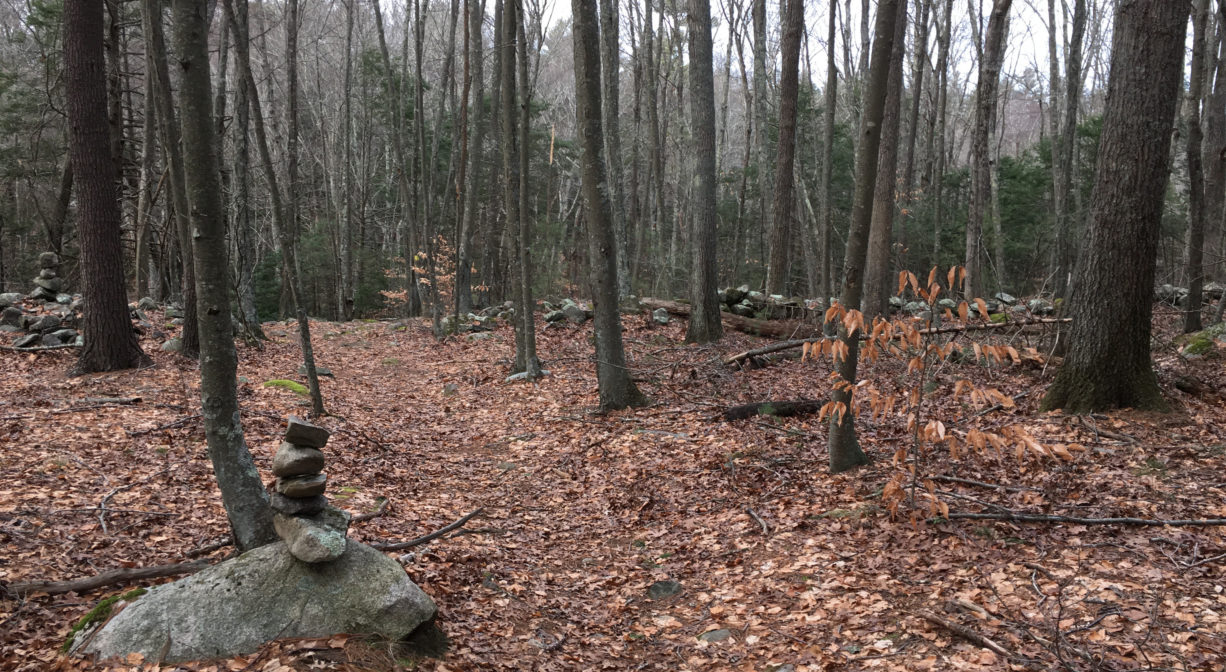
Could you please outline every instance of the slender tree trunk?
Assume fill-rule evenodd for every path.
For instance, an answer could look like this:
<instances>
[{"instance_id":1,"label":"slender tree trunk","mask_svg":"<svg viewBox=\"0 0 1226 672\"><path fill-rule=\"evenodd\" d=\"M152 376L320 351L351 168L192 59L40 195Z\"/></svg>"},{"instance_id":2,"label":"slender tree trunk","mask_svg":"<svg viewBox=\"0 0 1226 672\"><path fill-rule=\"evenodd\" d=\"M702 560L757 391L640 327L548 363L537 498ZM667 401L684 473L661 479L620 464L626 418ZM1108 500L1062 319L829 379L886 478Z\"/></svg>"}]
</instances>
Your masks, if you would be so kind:
<instances>
[{"instance_id":1,"label":"slender tree trunk","mask_svg":"<svg viewBox=\"0 0 1226 672\"><path fill-rule=\"evenodd\" d=\"M144 30L152 54L153 76L158 119L169 170L169 189L173 206L175 226L182 264L181 287L184 305L184 323L181 331L182 355L194 358L199 354L198 317L196 311L196 290L189 215L190 207L186 193L184 163L180 142L180 132L173 98L160 6L156 0L143 0Z\"/></svg>"},{"instance_id":2,"label":"slender tree trunk","mask_svg":"<svg viewBox=\"0 0 1226 672\"><path fill-rule=\"evenodd\" d=\"M971 203L966 229L965 279L964 292L968 298L982 297L986 289L982 271L983 247L983 224L991 215L991 185L994 168L991 155L991 140L994 135L996 121L999 78L1005 52L1009 15L1012 0L994 0L979 66L979 78L976 90L975 119L972 142ZM1004 260L996 260L999 265Z\"/></svg>"},{"instance_id":3,"label":"slender tree trunk","mask_svg":"<svg viewBox=\"0 0 1226 672\"><path fill-rule=\"evenodd\" d=\"M879 151L896 23L901 9L905 13L905 4L900 0L881 0L878 7L863 115L859 131L860 137L856 153L856 181L851 225L844 264L844 274L840 303L848 310L854 310L861 302L862 280L872 216L872 204L878 171ZM846 354L835 363L839 377L831 396L836 409L831 418L829 436L829 470L837 474L869 461L860 447L856 436L853 407L853 393L857 375L859 344L858 330L842 327L839 332Z\"/></svg>"},{"instance_id":4,"label":"slender tree trunk","mask_svg":"<svg viewBox=\"0 0 1226 672\"><path fill-rule=\"evenodd\" d=\"M804 28L803 0L780 0L785 4L784 29L782 41L782 66L780 82L779 138L776 155L775 184L769 260L766 287L768 294L786 294L788 282L795 224L795 156L801 34Z\"/></svg>"},{"instance_id":5,"label":"slender tree trunk","mask_svg":"<svg viewBox=\"0 0 1226 672\"><path fill-rule=\"evenodd\" d=\"M754 106L753 110L755 138L758 196L758 232L771 231L770 212L767 204L769 196L773 190L772 184L770 147L770 113L767 103L768 94L767 31L766 0L751 0L753 36L752 50L753 58L753 90Z\"/></svg>"},{"instance_id":6,"label":"slender tree trunk","mask_svg":"<svg viewBox=\"0 0 1226 672\"><path fill-rule=\"evenodd\" d=\"M938 62L936 70L938 85L936 133L937 141L937 159L933 184L932 228L933 232L932 264L936 266L941 264L941 238L943 215L944 178L947 162L948 81L949 57L952 29L952 20L953 0L946 0L943 27L938 38Z\"/></svg>"},{"instance_id":7,"label":"slender tree trunk","mask_svg":"<svg viewBox=\"0 0 1226 672\"><path fill-rule=\"evenodd\" d=\"M595 315L595 344L600 405L603 412L641 404L646 401L633 382L626 364L618 300L618 251L610 200L610 191L604 169L601 112L601 56L597 46L601 41L595 20L596 0L572 0L574 65L577 121L582 149L582 186L585 203L590 255L590 277Z\"/></svg>"},{"instance_id":8,"label":"slender tree trunk","mask_svg":"<svg viewBox=\"0 0 1226 672\"><path fill-rule=\"evenodd\" d=\"M478 192L481 187L481 178L485 129L484 96L485 92L483 71L484 47L482 28L485 4L476 0L468 0L469 23L468 30L470 42L468 60L470 71L467 78L476 85L471 108L467 149L468 161L465 180L462 221L458 238L456 272L456 306L457 318L471 310L471 246L474 226L478 213Z\"/></svg>"},{"instance_id":9,"label":"slender tree trunk","mask_svg":"<svg viewBox=\"0 0 1226 672\"><path fill-rule=\"evenodd\" d=\"M185 153L192 158L185 163L188 195L192 204L192 226L197 270L201 342L201 386L202 410L210 457L238 549L245 551L275 541L268 500L258 472L244 442L236 390L237 357L232 336L226 256L225 229L213 121L210 111L210 81L208 53L208 25L203 4L190 0L174 0L176 58L181 68L183 109L182 132Z\"/></svg>"},{"instance_id":10,"label":"slender tree trunk","mask_svg":"<svg viewBox=\"0 0 1226 672\"><path fill-rule=\"evenodd\" d=\"M713 68L713 49L709 0L688 0L689 45L690 115L694 143L695 163L692 239L692 261L690 277L690 295L692 306L686 337L687 342L708 343L722 338L722 324L717 293L716 208L714 77Z\"/></svg>"},{"instance_id":11,"label":"slender tree trunk","mask_svg":"<svg viewBox=\"0 0 1226 672\"><path fill-rule=\"evenodd\" d=\"M889 315L889 296L893 293L890 280L890 249L892 238L896 188L904 55L906 30L906 0L900 3L900 15L894 24L895 28L880 141L878 168L872 207L872 218L869 236L861 309L866 319Z\"/></svg>"},{"instance_id":12,"label":"slender tree trunk","mask_svg":"<svg viewBox=\"0 0 1226 672\"><path fill-rule=\"evenodd\" d=\"M1068 296L1077 255L1075 225L1081 218L1075 207L1077 200L1074 189L1076 170L1077 124L1082 88L1082 49L1086 24L1086 9L1085 0L1074 0L1071 40L1069 45L1066 67L1063 116L1059 147L1060 155L1054 163L1059 163L1059 183L1057 187L1059 206L1057 210L1057 247L1056 296Z\"/></svg>"},{"instance_id":13,"label":"slender tree trunk","mask_svg":"<svg viewBox=\"0 0 1226 672\"><path fill-rule=\"evenodd\" d=\"M821 195L819 219L821 230L819 235L822 249L821 270L821 298L823 305L827 304L834 292L833 249L833 196L832 185L834 153L835 113L837 94L838 73L835 64L835 50L837 2L833 1L829 3L827 57L827 79L824 99L823 122L823 135L821 169Z\"/></svg>"},{"instance_id":14,"label":"slender tree trunk","mask_svg":"<svg viewBox=\"0 0 1226 672\"><path fill-rule=\"evenodd\" d=\"M1226 252L1226 170L1226 4L1219 1L1217 14L1215 48L1206 56L1212 58L1213 82L1207 97L1204 116L1205 130L1203 157L1205 176L1205 209L1209 240L1206 246L1209 254L1209 263L1206 273L1211 277L1222 279L1223 257ZM1221 307L1226 306L1226 298L1219 302L1219 315Z\"/></svg>"},{"instance_id":15,"label":"slender tree trunk","mask_svg":"<svg viewBox=\"0 0 1226 672\"><path fill-rule=\"evenodd\" d=\"M921 101L923 97L925 73L928 69L928 36L930 17L934 0L918 0L919 10L913 47L914 61L912 69L912 84L911 105L908 121L908 133L902 180L901 201L897 214L896 228L901 268L908 268L909 238L907 228L907 224L915 199L915 160L917 140L920 133L920 121Z\"/></svg>"},{"instance_id":16,"label":"slender tree trunk","mask_svg":"<svg viewBox=\"0 0 1226 672\"><path fill-rule=\"evenodd\" d=\"M354 174L353 157L352 105L353 85L353 41L355 5L356 0L349 0L345 3L346 27L343 86L341 143L342 147L341 205L340 229L338 237L340 252L338 262L339 267L337 292L338 312L342 320L347 321L353 319L356 300L358 279L354 275L354 255L353 178Z\"/></svg>"},{"instance_id":17,"label":"slender tree trunk","mask_svg":"<svg viewBox=\"0 0 1226 672\"><path fill-rule=\"evenodd\" d=\"M312 399L312 412L316 417L325 413L314 358L301 282L301 275L294 242L293 223L287 219L284 196L279 186L264 126L260 100L250 65L250 56L247 43L242 40L236 40L238 63L241 75L248 83L250 109L254 118L257 146L268 184L274 224L280 234L284 267L287 273L299 329L300 344ZM232 0L224 0L227 16L233 30L238 34L237 23ZM296 0L291 0L291 14L297 15ZM295 96L291 95L290 106L296 110ZM296 57L290 59L291 71L295 69ZM288 32L296 33L295 25Z\"/></svg>"},{"instance_id":18,"label":"slender tree trunk","mask_svg":"<svg viewBox=\"0 0 1226 672\"><path fill-rule=\"evenodd\" d=\"M255 224L251 215L250 176L250 93L247 79L240 73L236 76L234 172L233 182L234 208L233 232L236 252L238 314L245 331L251 338L265 340L255 303L254 286L254 271L257 256ZM237 24L231 28L237 54L238 42L249 43L248 7L246 2L241 2L235 9Z\"/></svg>"},{"instance_id":19,"label":"slender tree trunk","mask_svg":"<svg viewBox=\"0 0 1226 672\"><path fill-rule=\"evenodd\" d=\"M617 284L619 297L625 297L631 294L628 242L629 236L623 189L624 177L622 158L620 123L620 56L618 0L599 0L601 61L603 68L603 125L604 139L607 149L604 156L608 169L607 174L617 252Z\"/></svg>"},{"instance_id":20,"label":"slender tree trunk","mask_svg":"<svg viewBox=\"0 0 1226 672\"><path fill-rule=\"evenodd\" d=\"M1091 208L1092 215L1069 301L1072 320L1068 355L1041 405L1044 410L1061 409L1069 413L1095 412L1117 407L1164 410L1168 407L1161 394L1150 356L1153 281L1164 198L1170 171L1171 133L1179 96L1189 4L1164 0L1122 0L1116 12L1113 30L1112 59Z\"/></svg>"},{"instance_id":21,"label":"slender tree trunk","mask_svg":"<svg viewBox=\"0 0 1226 672\"><path fill-rule=\"evenodd\" d=\"M79 374L135 368L149 365L150 361L140 348L128 315L120 238L120 218L116 171L108 139L107 102L103 44L104 18L101 4L90 0L68 0L64 5L64 60L70 160L77 173L78 235L81 254L81 271L86 307L83 320L85 344L71 373Z\"/></svg>"},{"instance_id":22,"label":"slender tree trunk","mask_svg":"<svg viewBox=\"0 0 1226 672\"><path fill-rule=\"evenodd\" d=\"M1208 0L1194 0L1192 14L1194 27L1189 90L1186 102L1187 108L1187 155L1189 186L1189 217L1185 253L1186 268L1185 273L1188 283L1188 292L1183 328L1186 334L1202 329L1201 311L1204 280L1203 265L1203 252L1205 221L1205 184L1202 160L1202 144L1201 110L1205 63L1205 36L1208 19Z\"/></svg>"}]
</instances>

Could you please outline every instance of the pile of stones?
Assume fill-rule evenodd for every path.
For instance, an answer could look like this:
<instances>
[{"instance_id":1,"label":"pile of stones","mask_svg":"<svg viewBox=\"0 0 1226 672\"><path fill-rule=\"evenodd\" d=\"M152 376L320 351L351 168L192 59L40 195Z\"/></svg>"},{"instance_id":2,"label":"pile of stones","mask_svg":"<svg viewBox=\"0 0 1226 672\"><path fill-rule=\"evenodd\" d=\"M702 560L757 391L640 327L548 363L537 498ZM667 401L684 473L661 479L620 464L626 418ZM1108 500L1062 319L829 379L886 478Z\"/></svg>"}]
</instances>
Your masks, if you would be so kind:
<instances>
[{"instance_id":1,"label":"pile of stones","mask_svg":"<svg viewBox=\"0 0 1226 672\"><path fill-rule=\"evenodd\" d=\"M56 302L62 294L63 288L63 281L58 274L60 263L59 257L51 251L40 253L39 258L40 274L32 280L35 288L26 298L33 300L41 300L51 302Z\"/></svg>"},{"instance_id":2,"label":"pile of stones","mask_svg":"<svg viewBox=\"0 0 1226 672\"><path fill-rule=\"evenodd\" d=\"M313 564L336 560L345 552L347 544L346 535L350 520L349 514L329 505L325 495L326 477L322 472L324 465L323 451L330 433L324 428L290 415L284 439L273 459L272 471L277 477L270 502L274 512L274 526L278 535L286 544L291 554L300 561Z\"/></svg>"}]
</instances>

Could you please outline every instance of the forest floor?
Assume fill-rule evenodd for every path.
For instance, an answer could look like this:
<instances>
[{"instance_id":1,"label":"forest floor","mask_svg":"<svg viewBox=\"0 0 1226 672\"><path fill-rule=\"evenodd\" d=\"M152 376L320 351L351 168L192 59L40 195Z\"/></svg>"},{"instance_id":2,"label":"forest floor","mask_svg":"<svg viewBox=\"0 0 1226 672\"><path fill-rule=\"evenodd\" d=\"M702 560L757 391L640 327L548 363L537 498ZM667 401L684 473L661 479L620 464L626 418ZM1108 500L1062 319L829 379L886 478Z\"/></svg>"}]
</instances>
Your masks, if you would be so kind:
<instances>
[{"instance_id":1,"label":"forest floor","mask_svg":"<svg viewBox=\"0 0 1226 672\"><path fill-rule=\"evenodd\" d=\"M1173 315L1156 317L1155 361L1173 413L1115 412L1085 417L1037 413L1037 403L1056 370L1037 359L1009 365L945 364L927 378L925 412L955 432L1019 426L1040 443L1069 446L1068 460L1006 450L961 451L932 448L919 466L918 500L891 513L880 498L897 450L913 441L899 412L856 421L872 465L836 477L826 474L825 427L815 416L722 421L721 409L741 402L826 397L830 363L789 358L755 370L733 370L720 360L765 341L734 332L714 347L683 345L684 323L652 328L642 316L626 317L629 357L651 406L597 415L590 326L541 329L538 346L551 375L536 384L504 383L513 346L508 326L477 342L462 336L435 343L425 322L314 322L316 357L336 375L324 380L329 488L334 503L358 515L390 501L386 514L351 526L350 537L365 542L402 541L431 532L480 507L483 512L460 531L401 557L408 573L439 605L438 625L451 641L443 658L414 658L395 647L354 637L276 642L247 657L175 666L129 661L111 669L264 670L348 669L505 670L1222 670L1226 664L1226 534L1215 526L1140 526L930 519L934 496L955 512L1025 511L1085 518L1226 519L1226 378L1220 357L1186 361L1172 345ZM203 442L196 366L144 340L156 366L145 370L67 378L74 351L0 354L0 664L6 670L103 669L57 653L71 626L100 599L130 590L134 584L109 586L85 594L9 596L4 583L86 577L109 569L175 563L229 532ZM307 412L302 396L261 383L292 377L301 360L292 324L273 323L264 349L240 346L240 394L247 440L265 477L287 415ZM902 361L887 358L862 368L882 391L906 392L921 383ZM960 378L1018 398L1014 408L979 408L949 393ZM681 583L679 595L653 600L647 588L664 579ZM1205 389L1193 396L1175 388L1178 376L1198 377ZM954 477L999 486L988 487L930 477ZM223 547L207 557L218 562L233 550Z\"/></svg>"}]
</instances>

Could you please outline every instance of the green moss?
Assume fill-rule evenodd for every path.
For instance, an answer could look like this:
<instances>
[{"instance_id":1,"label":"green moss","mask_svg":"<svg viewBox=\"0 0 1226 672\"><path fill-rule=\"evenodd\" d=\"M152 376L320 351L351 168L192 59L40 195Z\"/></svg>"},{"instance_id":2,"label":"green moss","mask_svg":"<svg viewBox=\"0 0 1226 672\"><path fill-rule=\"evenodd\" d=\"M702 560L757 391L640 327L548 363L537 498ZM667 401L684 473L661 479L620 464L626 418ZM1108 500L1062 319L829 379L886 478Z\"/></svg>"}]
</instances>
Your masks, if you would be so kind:
<instances>
[{"instance_id":1,"label":"green moss","mask_svg":"<svg viewBox=\"0 0 1226 672\"><path fill-rule=\"evenodd\" d=\"M62 653L67 653L71 648L78 633L96 623L104 621L109 617L115 604L121 601L131 601L143 595L147 592L144 588L137 588L126 593L113 595L102 600L93 608L78 620L70 631L65 642L60 649Z\"/></svg>"},{"instance_id":2,"label":"green moss","mask_svg":"<svg viewBox=\"0 0 1226 672\"><path fill-rule=\"evenodd\" d=\"M310 393L305 386L295 381L280 379L265 381L262 385L267 388L277 388L289 390L295 393L306 397Z\"/></svg>"},{"instance_id":3,"label":"green moss","mask_svg":"<svg viewBox=\"0 0 1226 672\"><path fill-rule=\"evenodd\" d=\"M1215 343L1213 338L1209 336L1204 332L1200 332L1192 336L1192 337L1184 347L1182 353L1186 356L1206 355L1215 349Z\"/></svg>"},{"instance_id":4,"label":"green moss","mask_svg":"<svg viewBox=\"0 0 1226 672\"><path fill-rule=\"evenodd\" d=\"M1008 319L1008 315L1005 313L996 313L989 315L989 318L992 323L1005 323Z\"/></svg>"}]
</instances>

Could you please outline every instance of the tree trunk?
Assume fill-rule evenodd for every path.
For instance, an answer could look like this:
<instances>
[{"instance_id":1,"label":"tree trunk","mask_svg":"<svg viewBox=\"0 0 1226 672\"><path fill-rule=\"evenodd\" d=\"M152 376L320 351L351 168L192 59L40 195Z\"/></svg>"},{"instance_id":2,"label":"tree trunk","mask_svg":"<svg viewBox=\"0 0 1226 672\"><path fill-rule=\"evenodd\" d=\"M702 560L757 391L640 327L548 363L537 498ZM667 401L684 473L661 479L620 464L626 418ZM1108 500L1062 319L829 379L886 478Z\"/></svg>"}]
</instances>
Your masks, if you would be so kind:
<instances>
[{"instance_id":1,"label":"tree trunk","mask_svg":"<svg viewBox=\"0 0 1226 672\"><path fill-rule=\"evenodd\" d=\"M468 77L476 86L471 107L467 146L468 164L465 174L464 200L462 217L457 246L456 279L456 310L457 318L467 313L471 308L471 246L474 227L478 212L478 192L481 187L481 174L484 163L482 158L485 130L483 62L484 58L483 23L485 4L476 0L468 0L469 23L468 30L470 43L468 57L470 71Z\"/></svg>"},{"instance_id":2,"label":"tree trunk","mask_svg":"<svg viewBox=\"0 0 1226 672\"><path fill-rule=\"evenodd\" d=\"M690 296L693 308L686 335L686 342L705 343L718 340L723 334L717 290L716 165L713 51L709 0L688 0L689 45L690 115L695 154L694 199L692 206Z\"/></svg>"},{"instance_id":3,"label":"tree trunk","mask_svg":"<svg viewBox=\"0 0 1226 672\"><path fill-rule=\"evenodd\" d=\"M766 286L768 294L787 294L793 233L796 229L795 220L794 172L796 141L797 107L799 84L799 58L802 33L804 29L803 0L781 0L785 5L784 29L782 41L782 65L780 83L779 139L777 147L773 212Z\"/></svg>"},{"instance_id":4,"label":"tree trunk","mask_svg":"<svg viewBox=\"0 0 1226 672\"><path fill-rule=\"evenodd\" d=\"M1202 144L1201 109L1205 64L1205 36L1208 17L1208 0L1193 0L1193 46L1190 70L1190 84L1187 99L1187 157L1189 185L1189 217L1185 253L1185 274L1188 284L1188 293L1184 316L1183 331L1188 334L1202 329L1201 311L1204 280L1203 265L1203 251L1205 220L1205 185L1202 158Z\"/></svg>"},{"instance_id":5,"label":"tree trunk","mask_svg":"<svg viewBox=\"0 0 1226 672\"><path fill-rule=\"evenodd\" d=\"M1210 262L1207 273L1210 277L1221 278L1223 254L1226 250L1226 163L1226 4L1218 2L1216 46L1211 55L1214 71L1213 82L1205 108L1205 133L1203 155L1205 178L1205 208L1207 224L1210 228L1208 247ZM1226 306L1226 300L1219 301L1219 307Z\"/></svg>"},{"instance_id":6,"label":"tree trunk","mask_svg":"<svg viewBox=\"0 0 1226 672\"><path fill-rule=\"evenodd\" d=\"M619 111L620 57L618 0L599 0L601 60L603 68L603 123L604 141L606 145L605 160L608 168L607 175L617 254L617 287L620 298L632 293L630 278L628 242L629 238L628 223L625 213L625 203Z\"/></svg>"},{"instance_id":7,"label":"tree trunk","mask_svg":"<svg viewBox=\"0 0 1226 672\"><path fill-rule=\"evenodd\" d=\"M890 63L879 151L878 169L872 207L872 219L869 236L861 309L866 319L889 315L889 298L893 291L890 274L891 269L890 256L897 185L897 171L906 29L906 0L901 3L901 15L894 25L893 50Z\"/></svg>"},{"instance_id":8,"label":"tree trunk","mask_svg":"<svg viewBox=\"0 0 1226 672\"><path fill-rule=\"evenodd\" d=\"M860 137L856 153L854 202L844 264L844 274L840 302L849 311L860 305L862 293L862 279L872 215L872 204L878 172L879 151L895 31L900 12L905 16L905 3L901 0L881 0L878 7L863 115L859 131ZM832 473L838 473L869 462L859 445L855 430L852 395L857 376L859 341L857 331L840 328L840 337L846 349L846 356L835 364L840 378L832 392L832 401L843 410L831 416L829 436L829 468Z\"/></svg>"},{"instance_id":9,"label":"tree trunk","mask_svg":"<svg viewBox=\"0 0 1226 672\"><path fill-rule=\"evenodd\" d=\"M255 225L251 213L250 185L250 91L247 80L240 72L236 78L234 172L233 182L234 206L233 232L237 257L234 261L237 271L237 291L238 315L248 336L266 340L255 305L254 284L254 270L257 258ZM247 2L242 2L236 9L237 25L231 28L237 53L239 41L246 45L249 39Z\"/></svg>"},{"instance_id":10,"label":"tree trunk","mask_svg":"<svg viewBox=\"0 0 1226 672\"><path fill-rule=\"evenodd\" d=\"M68 0L64 5L64 54L70 161L77 175L78 235L81 253L81 273L86 306L83 321L85 344L71 373L79 374L135 368L149 365L150 361L140 348L129 318L125 288L120 232L121 226L115 164L110 155L103 39L104 23L102 4L91 0Z\"/></svg>"},{"instance_id":11,"label":"tree trunk","mask_svg":"<svg viewBox=\"0 0 1226 672\"><path fill-rule=\"evenodd\" d=\"M1171 133L1181 84L1188 5L1160 0L1124 0L1115 15L1111 65L1091 208L1092 216L1069 302L1073 319L1068 356L1042 403L1043 410L1062 409L1069 413L1094 412L1116 407L1166 409L1150 357L1152 298L1157 248L1166 186L1169 178Z\"/></svg>"},{"instance_id":12,"label":"tree trunk","mask_svg":"<svg viewBox=\"0 0 1226 672\"><path fill-rule=\"evenodd\" d=\"M971 203L966 228L965 278L964 293L969 299L983 296L986 289L982 271L983 249L983 225L991 215L991 188L993 167L991 153L991 143L996 123L999 78L1005 52L1009 15L1012 0L995 0L987 28L982 56L979 65L979 76L976 90L975 119L972 142Z\"/></svg>"},{"instance_id":13,"label":"tree trunk","mask_svg":"<svg viewBox=\"0 0 1226 672\"><path fill-rule=\"evenodd\" d=\"M1071 37L1066 65L1064 106L1059 148L1060 156L1053 161L1059 164L1059 183L1057 187L1060 206L1057 210L1057 266L1055 287L1057 296L1067 296L1077 256L1075 225L1080 220L1080 214L1075 207L1078 200L1075 190L1078 109L1080 105L1082 86L1082 49L1086 24L1086 9L1085 0L1074 0Z\"/></svg>"},{"instance_id":14,"label":"tree trunk","mask_svg":"<svg viewBox=\"0 0 1226 672\"><path fill-rule=\"evenodd\" d=\"M197 279L202 355L200 359L202 410L209 453L238 550L245 551L277 540L266 494L258 472L244 442L236 390L237 357L232 336L226 257L225 229L213 121L210 111L210 72L208 56L208 25L203 4L188 0L174 0L176 58L181 68L182 94L182 136L185 154L191 158L185 162L187 190L193 207L191 214Z\"/></svg>"},{"instance_id":15,"label":"tree trunk","mask_svg":"<svg viewBox=\"0 0 1226 672\"><path fill-rule=\"evenodd\" d=\"M618 300L618 252L609 189L602 158L603 146L601 114L601 55L597 45L601 43L596 23L596 0L572 0L576 113L582 151L582 186L585 204L590 254L590 281L595 314L595 349L600 405L602 411L621 409L645 403L645 399L633 382L626 364Z\"/></svg>"},{"instance_id":16,"label":"tree trunk","mask_svg":"<svg viewBox=\"0 0 1226 672\"><path fill-rule=\"evenodd\" d=\"M184 305L184 323L181 332L182 354L194 358L199 355L198 317L196 311L196 288L190 226L190 207L186 193L183 158L180 142L180 131L173 98L162 20L161 4L153 0L143 0L144 28L150 50L158 120L169 171L169 189L173 206L175 227L182 264L181 288Z\"/></svg>"},{"instance_id":17,"label":"tree trunk","mask_svg":"<svg viewBox=\"0 0 1226 672\"><path fill-rule=\"evenodd\" d=\"M933 233L932 266L939 265L941 260L941 234L943 219L943 200L944 176L947 163L948 78L950 43L951 45L953 0L946 0L943 27L938 36L937 92L938 90L936 130L935 134L937 138L937 158L933 182L932 229Z\"/></svg>"},{"instance_id":18,"label":"tree trunk","mask_svg":"<svg viewBox=\"0 0 1226 672\"><path fill-rule=\"evenodd\" d=\"M821 195L819 221L822 252L821 267L821 299L824 306L829 301L834 291L832 237L833 239L833 198L832 185L834 152L835 110L837 99L838 72L835 66L835 50L837 2L829 2L827 58L827 80L824 94L822 159L821 164Z\"/></svg>"},{"instance_id":19,"label":"tree trunk","mask_svg":"<svg viewBox=\"0 0 1226 672\"><path fill-rule=\"evenodd\" d=\"M758 194L758 232L770 231L770 212L767 205L768 194L772 194L772 182L770 154L770 113L767 104L768 93L767 34L767 23L766 0L751 0L753 36L752 48L753 60L753 90L754 106L753 110Z\"/></svg>"}]
</instances>

